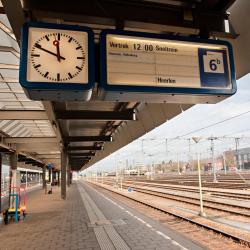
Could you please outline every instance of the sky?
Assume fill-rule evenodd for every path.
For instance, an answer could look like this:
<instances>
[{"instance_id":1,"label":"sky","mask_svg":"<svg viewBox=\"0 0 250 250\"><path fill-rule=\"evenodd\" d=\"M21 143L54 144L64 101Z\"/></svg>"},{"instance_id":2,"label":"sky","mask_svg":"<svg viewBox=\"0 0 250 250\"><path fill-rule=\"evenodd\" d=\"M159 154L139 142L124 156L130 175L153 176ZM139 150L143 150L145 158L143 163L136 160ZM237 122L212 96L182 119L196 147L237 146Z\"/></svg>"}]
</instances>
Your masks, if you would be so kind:
<instances>
[{"instance_id":1,"label":"sky","mask_svg":"<svg viewBox=\"0 0 250 250\"><path fill-rule=\"evenodd\" d=\"M94 171L99 170L110 171L114 170L117 166L122 167L129 165L137 166L142 164L159 163L170 160L174 161L178 158L184 161L196 154L197 146L192 138L199 137L200 139L198 147L203 158L211 157L211 137L217 137L214 141L214 147L215 155L219 155L224 151L230 149L235 149L235 137L239 137L239 148L250 146L250 73L237 81L237 91L235 95L216 104L200 104L196 105L172 119L168 121L141 137L97 163L90 167L85 171ZM172 139L177 137L181 139Z\"/></svg>"}]
</instances>

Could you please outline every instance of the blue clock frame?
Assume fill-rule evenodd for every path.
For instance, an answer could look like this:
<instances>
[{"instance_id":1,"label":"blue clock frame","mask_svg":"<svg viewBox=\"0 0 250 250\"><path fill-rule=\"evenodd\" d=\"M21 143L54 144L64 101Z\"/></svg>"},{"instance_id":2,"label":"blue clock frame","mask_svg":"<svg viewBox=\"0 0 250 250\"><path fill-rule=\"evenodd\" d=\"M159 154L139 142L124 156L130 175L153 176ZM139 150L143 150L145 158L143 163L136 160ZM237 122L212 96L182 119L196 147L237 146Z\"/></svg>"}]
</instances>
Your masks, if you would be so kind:
<instances>
[{"instance_id":1,"label":"blue clock frame","mask_svg":"<svg viewBox=\"0 0 250 250\"><path fill-rule=\"evenodd\" d=\"M185 95L190 95L192 100L185 103L210 103L209 97L214 96L226 98L236 93L237 89L232 45L228 41L206 39L194 38L175 36L171 36L163 34L156 34L140 32L117 30L108 29L102 31L100 35L100 89L99 94L100 98L104 100L127 101L137 101L134 99L138 98L142 101L146 101L150 102L152 96L152 102L157 102L157 94L160 97L159 102L165 102L164 95L166 96L175 95L181 97L174 101L181 103L181 100L185 101ZM232 88L228 89L222 88L211 88L213 85L209 88L198 88L165 87L143 86L133 86L124 84L122 85L110 85L107 81L107 56L106 39L108 34L136 37L181 41L193 43L201 43L215 45L223 45L228 48L228 52L231 84ZM195 100L196 97L203 97L200 102L199 99Z\"/></svg>"},{"instance_id":2,"label":"blue clock frame","mask_svg":"<svg viewBox=\"0 0 250 250\"><path fill-rule=\"evenodd\" d=\"M94 34L92 30L88 27L73 25L58 24L37 22L28 22L24 24L21 33L21 48L20 61L19 80L21 85L26 93L30 99L37 100L45 100L68 101L72 100L87 101L90 99L94 85L95 81L94 43ZM76 83L48 82L33 82L27 81L27 72L28 50L28 45L29 29L31 27L63 30L78 31L86 32L88 35L88 83L84 84Z\"/></svg>"}]
</instances>

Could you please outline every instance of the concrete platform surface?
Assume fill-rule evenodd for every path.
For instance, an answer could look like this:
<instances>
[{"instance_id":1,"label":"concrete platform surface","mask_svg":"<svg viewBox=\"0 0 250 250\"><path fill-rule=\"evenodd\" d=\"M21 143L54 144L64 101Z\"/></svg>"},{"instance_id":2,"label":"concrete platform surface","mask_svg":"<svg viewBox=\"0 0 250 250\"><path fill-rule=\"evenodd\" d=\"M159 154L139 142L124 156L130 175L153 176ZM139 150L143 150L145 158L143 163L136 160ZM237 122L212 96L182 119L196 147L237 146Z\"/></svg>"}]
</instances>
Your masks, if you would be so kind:
<instances>
[{"instance_id":1,"label":"concrete platform surface","mask_svg":"<svg viewBox=\"0 0 250 250\"><path fill-rule=\"evenodd\" d=\"M53 195L45 195L43 190L36 190L28 194L28 203L27 208L29 213L26 219L17 224L12 223L8 226L0 225L0 249L6 250L41 249L58 249L62 250L67 249L80 249L93 250L97 249L110 250L114 249L125 250L129 249L136 250L162 250L186 250L184 249L198 250L202 248L184 237L133 209L118 201L112 199L97 191L87 183L78 181L77 184L73 184L67 190L67 201L60 200L60 188L53 188Z\"/></svg>"},{"instance_id":2,"label":"concrete platform surface","mask_svg":"<svg viewBox=\"0 0 250 250\"><path fill-rule=\"evenodd\" d=\"M40 250L62 250L67 249L71 250L84 249L88 250L93 249L100 249L100 248L96 239L93 228L88 227L89 219L76 186L74 183L70 188L67 189L67 201L60 200L60 188L53 187L53 195L45 195L42 189L28 193L27 206L27 210L28 214L26 219L18 223L19 224L12 223L6 226L1 224L0 228L0 250L29 250L33 249Z\"/></svg>"}]
</instances>

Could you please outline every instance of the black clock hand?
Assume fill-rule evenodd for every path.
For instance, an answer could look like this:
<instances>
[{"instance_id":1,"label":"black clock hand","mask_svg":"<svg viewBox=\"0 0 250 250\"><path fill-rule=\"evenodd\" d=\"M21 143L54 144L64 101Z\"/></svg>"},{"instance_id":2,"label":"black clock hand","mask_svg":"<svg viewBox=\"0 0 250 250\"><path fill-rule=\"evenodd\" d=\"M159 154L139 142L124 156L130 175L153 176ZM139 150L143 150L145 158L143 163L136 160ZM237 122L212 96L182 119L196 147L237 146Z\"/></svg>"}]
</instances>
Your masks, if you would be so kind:
<instances>
[{"instance_id":1,"label":"black clock hand","mask_svg":"<svg viewBox=\"0 0 250 250\"><path fill-rule=\"evenodd\" d=\"M53 45L56 46L57 52L57 58L60 63L60 58L61 60L60 56L61 58L60 53L59 41L58 40L54 40Z\"/></svg>"},{"instance_id":2,"label":"black clock hand","mask_svg":"<svg viewBox=\"0 0 250 250\"><path fill-rule=\"evenodd\" d=\"M57 54L50 51L46 49L42 48L40 44L35 44L35 47L50 54L55 56L58 57L58 55ZM66 60L65 59L65 58L61 56L60 55L60 59Z\"/></svg>"}]
</instances>

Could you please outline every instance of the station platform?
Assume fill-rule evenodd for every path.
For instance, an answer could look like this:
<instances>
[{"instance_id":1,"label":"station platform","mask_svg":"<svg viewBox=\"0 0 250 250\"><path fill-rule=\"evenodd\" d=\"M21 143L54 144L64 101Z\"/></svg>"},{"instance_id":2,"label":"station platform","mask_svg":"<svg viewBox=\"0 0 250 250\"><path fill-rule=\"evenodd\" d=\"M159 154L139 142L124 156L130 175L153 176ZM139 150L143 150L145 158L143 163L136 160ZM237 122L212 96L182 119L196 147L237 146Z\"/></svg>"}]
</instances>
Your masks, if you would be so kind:
<instances>
[{"instance_id":1,"label":"station platform","mask_svg":"<svg viewBox=\"0 0 250 250\"><path fill-rule=\"evenodd\" d=\"M28 193L27 218L17 224L12 223L7 226L3 225L0 226L0 249L73 249L100 249L107 250L118 249L151 250L156 249L183 250L188 249L197 250L204 249L183 236L133 209L118 201L114 200L98 191L85 182L77 181L68 188L66 201L60 199L60 188L54 187L52 195L45 195L42 189L32 191Z\"/></svg>"}]
</instances>

